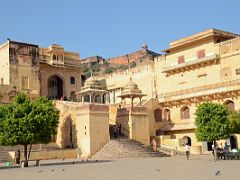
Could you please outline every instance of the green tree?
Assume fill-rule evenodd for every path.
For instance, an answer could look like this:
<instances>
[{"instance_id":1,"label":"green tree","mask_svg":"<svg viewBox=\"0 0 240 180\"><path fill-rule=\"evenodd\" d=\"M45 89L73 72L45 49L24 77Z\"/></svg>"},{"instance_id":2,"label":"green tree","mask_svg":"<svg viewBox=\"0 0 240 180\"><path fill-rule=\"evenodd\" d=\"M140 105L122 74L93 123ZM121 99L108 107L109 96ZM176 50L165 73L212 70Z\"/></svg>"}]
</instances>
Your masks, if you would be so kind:
<instances>
[{"instance_id":1,"label":"green tree","mask_svg":"<svg viewBox=\"0 0 240 180\"><path fill-rule=\"evenodd\" d=\"M109 66L105 68L104 72L105 74L109 74L113 72L114 70L115 69L111 66Z\"/></svg>"},{"instance_id":2,"label":"green tree","mask_svg":"<svg viewBox=\"0 0 240 180\"><path fill-rule=\"evenodd\" d=\"M24 145L24 150L25 166L28 166L28 161L30 154L32 144L46 144L51 141L52 135L56 134L56 129L58 125L58 117L59 119L58 111L55 110L53 103L44 97L40 97L35 100L31 100L24 94L19 94L14 98L13 103L0 106L0 144L6 146ZM29 144L30 145L29 154L27 153Z\"/></svg>"},{"instance_id":3,"label":"green tree","mask_svg":"<svg viewBox=\"0 0 240 180\"><path fill-rule=\"evenodd\" d=\"M199 141L216 142L216 140L229 138L228 137L230 136L231 132L229 117L230 113L229 109L225 106L220 104L208 102L202 104L197 107L196 114L195 113L196 117L195 123L196 127L197 127L195 132L197 140ZM216 148L214 148L215 159L216 157Z\"/></svg>"},{"instance_id":4,"label":"green tree","mask_svg":"<svg viewBox=\"0 0 240 180\"><path fill-rule=\"evenodd\" d=\"M232 135L233 134L239 134L240 132L240 111L232 111L230 114L229 118L230 122L230 127Z\"/></svg>"},{"instance_id":5,"label":"green tree","mask_svg":"<svg viewBox=\"0 0 240 180\"><path fill-rule=\"evenodd\" d=\"M136 65L136 62L132 62L131 64L130 62L130 68L136 67L137 63Z\"/></svg>"}]
</instances>

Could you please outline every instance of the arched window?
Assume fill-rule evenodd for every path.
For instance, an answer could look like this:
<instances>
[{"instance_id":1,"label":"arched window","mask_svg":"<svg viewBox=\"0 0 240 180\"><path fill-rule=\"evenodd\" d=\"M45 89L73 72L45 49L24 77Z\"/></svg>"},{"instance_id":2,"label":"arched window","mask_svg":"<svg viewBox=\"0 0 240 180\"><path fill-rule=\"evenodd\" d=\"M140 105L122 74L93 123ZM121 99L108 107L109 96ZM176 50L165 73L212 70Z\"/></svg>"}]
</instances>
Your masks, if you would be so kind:
<instances>
[{"instance_id":1,"label":"arched window","mask_svg":"<svg viewBox=\"0 0 240 180\"><path fill-rule=\"evenodd\" d=\"M226 100L223 104L229 108L229 110L234 111L235 110L235 106L234 102L230 100Z\"/></svg>"},{"instance_id":2,"label":"arched window","mask_svg":"<svg viewBox=\"0 0 240 180\"><path fill-rule=\"evenodd\" d=\"M171 121L171 113L169 109L165 108L163 112L163 119L167 121Z\"/></svg>"},{"instance_id":3,"label":"arched window","mask_svg":"<svg viewBox=\"0 0 240 180\"><path fill-rule=\"evenodd\" d=\"M56 60L57 59L56 55L53 55L53 60Z\"/></svg>"},{"instance_id":4,"label":"arched window","mask_svg":"<svg viewBox=\"0 0 240 180\"><path fill-rule=\"evenodd\" d=\"M158 108L159 109L155 109L154 112L155 123L156 122L161 122L162 120L162 110Z\"/></svg>"},{"instance_id":5,"label":"arched window","mask_svg":"<svg viewBox=\"0 0 240 180\"><path fill-rule=\"evenodd\" d=\"M70 82L71 84L75 84L75 78L74 77L70 77Z\"/></svg>"},{"instance_id":6,"label":"arched window","mask_svg":"<svg viewBox=\"0 0 240 180\"><path fill-rule=\"evenodd\" d=\"M183 119L190 119L190 111L189 107L185 106L183 106L180 110L180 118Z\"/></svg>"}]
</instances>

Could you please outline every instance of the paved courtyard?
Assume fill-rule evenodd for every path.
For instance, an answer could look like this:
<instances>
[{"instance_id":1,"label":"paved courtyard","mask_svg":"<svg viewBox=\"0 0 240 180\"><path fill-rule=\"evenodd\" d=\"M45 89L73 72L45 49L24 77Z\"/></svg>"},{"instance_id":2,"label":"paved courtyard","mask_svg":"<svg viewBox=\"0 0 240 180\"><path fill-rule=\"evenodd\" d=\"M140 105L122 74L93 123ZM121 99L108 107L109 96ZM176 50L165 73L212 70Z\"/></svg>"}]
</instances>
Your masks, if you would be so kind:
<instances>
[{"instance_id":1,"label":"paved courtyard","mask_svg":"<svg viewBox=\"0 0 240 180\"><path fill-rule=\"evenodd\" d=\"M18 167L4 168L2 163L0 169L0 180L29 180L27 179L36 180L71 180L86 179L109 180L107 179L116 180L149 180L161 179L172 180L180 179L187 180L205 180L207 179L212 180L216 179L221 180L240 180L240 160L223 160L214 162L211 156L205 155L200 156L192 156L190 160L186 160L184 156L178 156L166 158L126 159L115 161L97 161L99 162L92 161L84 162L76 161L72 164L73 160L66 160L42 161L40 167L17 168Z\"/></svg>"}]
</instances>

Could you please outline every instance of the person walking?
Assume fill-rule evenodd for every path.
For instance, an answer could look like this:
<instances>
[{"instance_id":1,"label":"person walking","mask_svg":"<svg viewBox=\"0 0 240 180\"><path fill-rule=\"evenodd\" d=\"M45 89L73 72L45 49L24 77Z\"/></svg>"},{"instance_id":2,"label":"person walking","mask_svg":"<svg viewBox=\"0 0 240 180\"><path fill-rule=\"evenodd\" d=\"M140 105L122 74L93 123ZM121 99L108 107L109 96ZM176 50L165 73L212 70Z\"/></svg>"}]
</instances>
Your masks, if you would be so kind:
<instances>
[{"instance_id":1,"label":"person walking","mask_svg":"<svg viewBox=\"0 0 240 180\"><path fill-rule=\"evenodd\" d=\"M118 130L120 137L122 135L121 132L121 123L119 123L118 126Z\"/></svg>"},{"instance_id":2,"label":"person walking","mask_svg":"<svg viewBox=\"0 0 240 180\"><path fill-rule=\"evenodd\" d=\"M17 166L18 165L20 165L20 163L21 153L19 149L15 152L15 158Z\"/></svg>"},{"instance_id":3,"label":"person walking","mask_svg":"<svg viewBox=\"0 0 240 180\"><path fill-rule=\"evenodd\" d=\"M114 125L113 128L114 137L117 138L118 138L117 133L118 133L118 129L117 125Z\"/></svg>"},{"instance_id":4,"label":"person walking","mask_svg":"<svg viewBox=\"0 0 240 180\"><path fill-rule=\"evenodd\" d=\"M226 141L223 149L224 159L225 161L227 158L227 156L229 152L229 145L228 147L227 143Z\"/></svg>"},{"instance_id":5,"label":"person walking","mask_svg":"<svg viewBox=\"0 0 240 180\"><path fill-rule=\"evenodd\" d=\"M188 160L189 160L190 154L190 147L188 143L186 143L184 149L185 147L185 153Z\"/></svg>"}]
</instances>

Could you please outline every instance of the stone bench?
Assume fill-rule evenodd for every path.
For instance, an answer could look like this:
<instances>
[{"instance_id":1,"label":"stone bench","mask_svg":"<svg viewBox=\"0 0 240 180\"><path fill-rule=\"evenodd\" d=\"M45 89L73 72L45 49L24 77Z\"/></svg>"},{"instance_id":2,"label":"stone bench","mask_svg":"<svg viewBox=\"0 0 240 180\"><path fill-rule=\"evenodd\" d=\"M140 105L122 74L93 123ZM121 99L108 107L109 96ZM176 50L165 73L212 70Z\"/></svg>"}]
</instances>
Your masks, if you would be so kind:
<instances>
[{"instance_id":1,"label":"stone bench","mask_svg":"<svg viewBox=\"0 0 240 180\"><path fill-rule=\"evenodd\" d=\"M226 159L230 160L235 159L236 160L240 160L240 152L230 152L225 154Z\"/></svg>"},{"instance_id":2,"label":"stone bench","mask_svg":"<svg viewBox=\"0 0 240 180\"><path fill-rule=\"evenodd\" d=\"M226 153L222 152L218 152L217 155L217 156L219 160L221 156L222 157L226 160L231 160L235 159L236 160L240 160L240 152L230 152Z\"/></svg>"}]
</instances>

